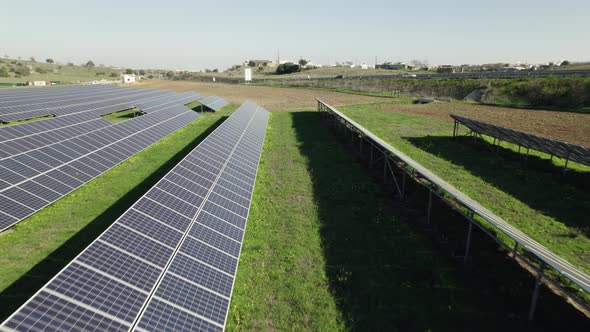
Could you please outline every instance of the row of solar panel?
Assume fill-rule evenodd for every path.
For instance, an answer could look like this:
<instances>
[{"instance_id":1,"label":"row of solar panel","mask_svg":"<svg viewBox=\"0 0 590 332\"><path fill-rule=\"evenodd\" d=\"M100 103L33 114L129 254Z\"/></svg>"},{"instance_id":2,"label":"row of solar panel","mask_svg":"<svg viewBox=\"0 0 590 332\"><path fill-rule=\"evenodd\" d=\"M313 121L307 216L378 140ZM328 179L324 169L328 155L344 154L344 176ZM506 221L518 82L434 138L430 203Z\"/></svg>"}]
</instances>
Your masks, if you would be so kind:
<instances>
[{"instance_id":1,"label":"row of solar panel","mask_svg":"<svg viewBox=\"0 0 590 332\"><path fill-rule=\"evenodd\" d=\"M93 116L91 120L84 121L79 123L72 124L51 130L46 130L39 133L26 135L19 138L10 139L0 143L0 160L9 157L13 156L51 144L81 135L89 133L103 128L112 125L109 121ZM159 109L168 105L173 104L182 106L185 102L193 101L196 96L186 96L178 95L171 101L167 98L159 99L157 103L150 104L153 105L141 110L148 113L155 109Z\"/></svg>"},{"instance_id":2,"label":"row of solar panel","mask_svg":"<svg viewBox=\"0 0 590 332\"><path fill-rule=\"evenodd\" d=\"M127 100L113 104L105 103L109 106L94 107L84 108L81 111L68 114L64 114L55 118L39 121L24 123L12 126L0 127L0 142L48 131L59 128L77 124L86 121L96 120L99 116L128 109L143 102L156 101L151 105L158 105L168 103L172 103L190 96L195 100L199 99L200 95L196 93L187 93L179 94L169 93L159 94L146 96L142 94L132 96Z\"/></svg>"},{"instance_id":3,"label":"row of solar panel","mask_svg":"<svg viewBox=\"0 0 590 332\"><path fill-rule=\"evenodd\" d=\"M548 138L526 133L503 127L451 114L452 118L461 123L475 132L483 134L532 149L587 165L590 165L590 148L583 146Z\"/></svg>"},{"instance_id":4,"label":"row of solar panel","mask_svg":"<svg viewBox=\"0 0 590 332\"><path fill-rule=\"evenodd\" d=\"M19 121L39 117L53 115L57 116L62 115L67 115L77 113L108 106L119 104L127 108L131 107L133 101L137 101L153 96L160 96L168 94L172 94L172 92L153 90L139 90L135 91L128 91L113 93L101 97L93 96L91 101L80 103L65 101L60 101L58 105L51 107L39 107L36 105L29 107L25 110L11 113L0 111L0 120L6 122Z\"/></svg>"},{"instance_id":5,"label":"row of solar panel","mask_svg":"<svg viewBox=\"0 0 590 332\"><path fill-rule=\"evenodd\" d=\"M259 160L269 113L252 103L245 103L151 189L82 253L4 323L4 327L19 331L30 330L102 330L125 331L134 328L139 331L170 331L223 330L229 304Z\"/></svg>"},{"instance_id":6,"label":"row of solar panel","mask_svg":"<svg viewBox=\"0 0 590 332\"><path fill-rule=\"evenodd\" d=\"M119 87L106 85L96 86L69 85L67 86L61 86L45 87L41 88L31 87L24 89L0 89L0 96L2 99L1 103L7 101L20 101L22 104L30 100L36 100L46 98L53 98L80 92L85 90L88 91L96 91L100 89L116 89Z\"/></svg>"},{"instance_id":7,"label":"row of solar panel","mask_svg":"<svg viewBox=\"0 0 590 332\"><path fill-rule=\"evenodd\" d=\"M0 160L0 230L3 230L35 212L97 176L146 147L198 118L198 114L186 108L180 110L173 106L121 123L112 125L66 140L48 145L11 158Z\"/></svg>"},{"instance_id":8,"label":"row of solar panel","mask_svg":"<svg viewBox=\"0 0 590 332\"><path fill-rule=\"evenodd\" d=\"M0 114L9 114L21 111L26 111L32 109L38 109L55 107L64 104L76 104L88 102L103 98L110 95L122 95L142 90L138 89L119 87L117 88L113 87L109 89L89 89L78 91L73 91L72 93L59 96L47 96L39 97L29 96L25 98L19 98L16 100L9 100L9 98L4 97L0 103Z\"/></svg>"},{"instance_id":9,"label":"row of solar panel","mask_svg":"<svg viewBox=\"0 0 590 332\"><path fill-rule=\"evenodd\" d=\"M217 96L209 96L199 100L200 103L206 107L214 111L216 111L222 108L228 104L229 103L225 100Z\"/></svg>"}]
</instances>

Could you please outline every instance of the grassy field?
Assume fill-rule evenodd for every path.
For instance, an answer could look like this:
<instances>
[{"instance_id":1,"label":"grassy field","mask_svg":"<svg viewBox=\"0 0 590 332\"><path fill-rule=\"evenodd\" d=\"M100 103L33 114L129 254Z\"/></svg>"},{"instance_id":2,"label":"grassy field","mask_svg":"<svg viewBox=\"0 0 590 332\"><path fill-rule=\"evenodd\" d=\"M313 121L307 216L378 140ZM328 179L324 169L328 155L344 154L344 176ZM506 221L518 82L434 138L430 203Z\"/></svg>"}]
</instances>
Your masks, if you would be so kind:
<instances>
[{"instance_id":1,"label":"grassy field","mask_svg":"<svg viewBox=\"0 0 590 332\"><path fill-rule=\"evenodd\" d=\"M366 169L319 119L319 113L309 110L287 111L288 106L316 104L310 94L320 94L340 104L351 103L350 99L362 99L368 102L391 100L324 91L177 82L158 82L160 88L216 94L231 100L259 99L282 110L272 112L260 166L227 324L228 331L279 330L343 331L348 330L439 331L555 330L566 321L572 330L589 330L589 322L561 299L543 288L536 322L530 325L525 320L534 279L480 234L474 234L473 255L482 258L475 268L463 266L451 257L457 248L449 246L449 239L423 232L417 221L424 219L424 207L408 201L401 203L391 198L391 193L378 186ZM0 319L8 316L104 230L229 114L237 107L233 104L220 113L204 113L205 117L165 139L18 225L0 236ZM432 170L452 173L455 168L468 182L470 177L481 177L480 184L488 182L494 205L501 191L517 202L507 211L530 221L527 210L546 218L548 213L559 224L558 214L577 217L571 220L582 223L579 207L566 195L579 195L581 190L569 192L561 187L561 182L542 172L540 180L528 175L529 169L515 172L513 166L509 171L530 182L541 195L543 181L564 196L541 213L526 206L531 202L522 197L524 188L506 188L514 178L500 178L501 184L489 180L483 170L471 170L471 159L496 166L491 153L482 154L480 145L446 142L453 124L414 115L399 114L399 118L384 111L375 112L373 104L341 107L350 115L373 126L372 130L416 158L433 159ZM434 223L455 229L453 233L463 238L466 225L460 217L435 204ZM574 238L569 225L563 231L568 233L572 251L576 241L587 236L578 232ZM449 151L457 150L467 163L457 165ZM553 168L532 158L529 168L540 166ZM430 140L443 136L443 141L412 142L411 138ZM587 255L588 249L585 245L580 250ZM521 204L529 209L521 211Z\"/></svg>"},{"instance_id":2,"label":"grassy field","mask_svg":"<svg viewBox=\"0 0 590 332\"><path fill-rule=\"evenodd\" d=\"M0 320L6 317L52 277L115 220L203 139L228 115L237 108L237 104L231 104L218 113L205 113L203 117L160 141L133 157L98 177L94 180L30 217L24 220L0 235Z\"/></svg>"},{"instance_id":3,"label":"grassy field","mask_svg":"<svg viewBox=\"0 0 590 332\"><path fill-rule=\"evenodd\" d=\"M556 253L585 271L590 273L590 228L587 222L587 208L590 204L590 168L582 165L569 164L573 168L565 177L559 176L564 161L549 161L549 157L540 153L532 152L526 167L522 167L519 161L520 156L513 145L504 144L500 151L500 158L491 151L488 144L475 144L472 138L461 137L456 140L451 139L452 125L451 123L420 116L380 110L374 105L340 107L343 112L453 185Z\"/></svg>"},{"instance_id":4,"label":"grassy field","mask_svg":"<svg viewBox=\"0 0 590 332\"><path fill-rule=\"evenodd\" d=\"M102 67L98 66L92 67L86 67L77 65L71 66L64 64L50 64L43 62L34 62L26 60L0 59L0 70L4 68L8 69L12 67L17 69L23 66L28 66L32 69L30 75L19 77L15 73L9 72L9 77L0 77L0 83L7 82L15 83L31 81L48 81L71 82L88 81L105 79L108 80L120 80L120 75L123 70L110 67ZM111 74L115 74L115 77L111 77Z\"/></svg>"},{"instance_id":5,"label":"grassy field","mask_svg":"<svg viewBox=\"0 0 590 332\"><path fill-rule=\"evenodd\" d=\"M559 299L544 292L537 323L533 325L523 323L533 281L530 276L497 254L475 272L463 270L433 246L436 241L417 231L415 225L416 215L415 208L391 200L390 195L377 186L362 166L327 127L321 124L318 113L310 111L272 112L262 156L227 325L227 331L340 331L344 330L393 331L473 331L552 330L567 318L574 328L588 328L587 323ZM481 238L475 238L474 243L484 243ZM454 225L461 218L454 216ZM437 222L442 222L443 217L438 216Z\"/></svg>"}]
</instances>

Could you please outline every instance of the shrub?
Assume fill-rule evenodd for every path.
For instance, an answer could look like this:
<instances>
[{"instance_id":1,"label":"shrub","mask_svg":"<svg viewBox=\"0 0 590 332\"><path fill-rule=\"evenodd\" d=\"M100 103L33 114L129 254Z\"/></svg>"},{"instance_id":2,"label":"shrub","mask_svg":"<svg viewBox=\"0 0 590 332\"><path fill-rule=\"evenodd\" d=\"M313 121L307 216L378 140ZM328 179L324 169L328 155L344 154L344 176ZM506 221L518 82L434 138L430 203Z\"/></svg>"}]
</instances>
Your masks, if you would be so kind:
<instances>
[{"instance_id":1,"label":"shrub","mask_svg":"<svg viewBox=\"0 0 590 332\"><path fill-rule=\"evenodd\" d=\"M10 76L8 71L5 67L1 67L3 68L0 68L0 77L8 77Z\"/></svg>"},{"instance_id":2,"label":"shrub","mask_svg":"<svg viewBox=\"0 0 590 332\"><path fill-rule=\"evenodd\" d=\"M289 62L289 63L280 64L277 68L276 73L279 74L287 74L301 71L301 66L298 64L293 63Z\"/></svg>"},{"instance_id":3,"label":"shrub","mask_svg":"<svg viewBox=\"0 0 590 332\"><path fill-rule=\"evenodd\" d=\"M15 70L15 74L22 76L27 76L31 73L29 68L25 66L21 66Z\"/></svg>"}]
</instances>

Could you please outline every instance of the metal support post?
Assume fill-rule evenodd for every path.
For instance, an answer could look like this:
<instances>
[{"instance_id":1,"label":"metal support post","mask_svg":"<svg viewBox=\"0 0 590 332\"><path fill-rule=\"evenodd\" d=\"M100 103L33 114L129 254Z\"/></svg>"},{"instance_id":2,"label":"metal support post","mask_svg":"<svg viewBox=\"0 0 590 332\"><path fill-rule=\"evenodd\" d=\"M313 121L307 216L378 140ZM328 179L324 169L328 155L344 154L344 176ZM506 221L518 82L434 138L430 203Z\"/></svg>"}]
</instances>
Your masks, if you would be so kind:
<instances>
[{"instance_id":1,"label":"metal support post","mask_svg":"<svg viewBox=\"0 0 590 332\"><path fill-rule=\"evenodd\" d=\"M515 243L512 251L513 257L513 259L517 259L516 258L518 247L518 242L515 241Z\"/></svg>"},{"instance_id":2,"label":"metal support post","mask_svg":"<svg viewBox=\"0 0 590 332\"><path fill-rule=\"evenodd\" d=\"M427 212L427 225L430 225L431 216L432 200L432 190L429 189L428 205Z\"/></svg>"},{"instance_id":3,"label":"metal support post","mask_svg":"<svg viewBox=\"0 0 590 332\"><path fill-rule=\"evenodd\" d=\"M535 285L531 301L530 308L528 316L528 320L531 321L533 320L536 309L536 305L537 305L540 287L542 283L543 274L545 266L545 262L541 261L537 277L535 283Z\"/></svg>"},{"instance_id":4,"label":"metal support post","mask_svg":"<svg viewBox=\"0 0 590 332\"><path fill-rule=\"evenodd\" d=\"M363 149L363 140L362 136L359 136L359 142L361 155L362 155Z\"/></svg>"},{"instance_id":5,"label":"metal support post","mask_svg":"<svg viewBox=\"0 0 590 332\"><path fill-rule=\"evenodd\" d=\"M471 239L473 225L473 221L469 220L469 224L466 242L464 258L464 263L466 263L468 258L469 254Z\"/></svg>"},{"instance_id":6,"label":"metal support post","mask_svg":"<svg viewBox=\"0 0 590 332\"><path fill-rule=\"evenodd\" d=\"M400 194L400 199L403 199L405 195L406 179L406 172L403 168L402 170L403 174L402 181L402 186Z\"/></svg>"}]
</instances>

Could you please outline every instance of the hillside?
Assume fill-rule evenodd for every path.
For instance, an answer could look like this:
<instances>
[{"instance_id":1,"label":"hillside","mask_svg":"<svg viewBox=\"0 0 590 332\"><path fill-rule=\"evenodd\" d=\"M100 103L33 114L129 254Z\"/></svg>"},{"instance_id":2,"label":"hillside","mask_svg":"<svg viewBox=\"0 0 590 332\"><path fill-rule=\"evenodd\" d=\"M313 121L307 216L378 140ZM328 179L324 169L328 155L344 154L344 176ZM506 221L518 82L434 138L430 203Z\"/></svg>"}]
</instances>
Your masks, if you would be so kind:
<instances>
[{"instance_id":1,"label":"hillside","mask_svg":"<svg viewBox=\"0 0 590 332\"><path fill-rule=\"evenodd\" d=\"M96 66L89 66L75 65L71 63L65 64L57 63L53 64L37 61L10 59L0 59L0 83L22 83L32 81L79 82L107 79L108 80L118 80L121 74L125 72L125 69L118 68L96 64ZM150 75L159 76L162 71L156 70L142 70L143 74Z\"/></svg>"}]
</instances>

